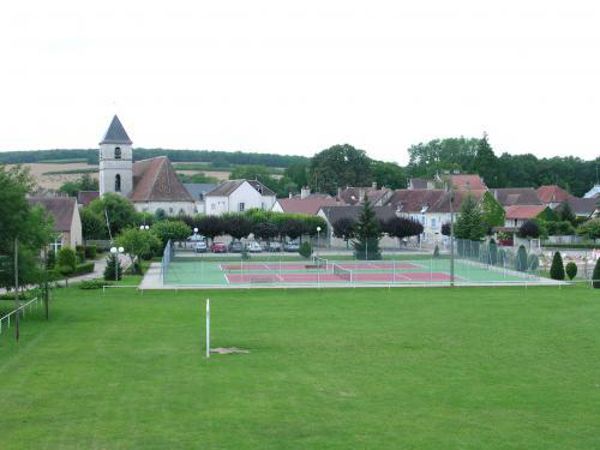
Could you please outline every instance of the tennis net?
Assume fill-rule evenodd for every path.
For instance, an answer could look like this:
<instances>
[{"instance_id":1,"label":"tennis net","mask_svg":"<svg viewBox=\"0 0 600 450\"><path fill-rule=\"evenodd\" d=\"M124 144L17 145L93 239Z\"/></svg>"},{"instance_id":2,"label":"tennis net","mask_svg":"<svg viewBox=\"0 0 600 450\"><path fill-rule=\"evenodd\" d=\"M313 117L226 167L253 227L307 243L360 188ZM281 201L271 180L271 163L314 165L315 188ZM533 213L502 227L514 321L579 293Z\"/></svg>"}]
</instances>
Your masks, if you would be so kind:
<instances>
[{"instance_id":1,"label":"tennis net","mask_svg":"<svg viewBox=\"0 0 600 450\"><path fill-rule=\"evenodd\" d=\"M313 264L319 268L319 269L323 268L323 269L327 270L328 266L329 266L328 261L327 259L317 256L313 256L312 258Z\"/></svg>"},{"instance_id":2,"label":"tennis net","mask_svg":"<svg viewBox=\"0 0 600 450\"><path fill-rule=\"evenodd\" d=\"M333 264L332 266L332 270L333 274L340 278L350 282L354 281L353 280L353 271L348 269L343 268L337 264Z\"/></svg>"}]
</instances>

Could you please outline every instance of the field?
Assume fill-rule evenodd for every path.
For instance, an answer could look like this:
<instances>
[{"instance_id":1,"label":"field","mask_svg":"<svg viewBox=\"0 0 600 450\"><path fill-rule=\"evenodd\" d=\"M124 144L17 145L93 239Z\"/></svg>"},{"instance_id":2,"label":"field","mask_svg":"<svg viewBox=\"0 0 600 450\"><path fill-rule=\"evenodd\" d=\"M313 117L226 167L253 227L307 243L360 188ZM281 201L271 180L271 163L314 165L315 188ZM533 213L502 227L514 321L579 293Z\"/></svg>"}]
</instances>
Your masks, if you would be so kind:
<instances>
[{"instance_id":1,"label":"field","mask_svg":"<svg viewBox=\"0 0 600 450\"><path fill-rule=\"evenodd\" d=\"M600 447L600 357L600 292L581 287L422 289L233 290L136 293L132 290L82 291L74 287L57 291L49 324L33 313L25 319L20 345L5 331L0 338L0 407L3 423L0 445L3 449L50 448L375 448L528 448L551 449ZM250 350L250 354L203 357L203 309L206 296L212 300L213 347L234 346Z\"/></svg>"}]
</instances>

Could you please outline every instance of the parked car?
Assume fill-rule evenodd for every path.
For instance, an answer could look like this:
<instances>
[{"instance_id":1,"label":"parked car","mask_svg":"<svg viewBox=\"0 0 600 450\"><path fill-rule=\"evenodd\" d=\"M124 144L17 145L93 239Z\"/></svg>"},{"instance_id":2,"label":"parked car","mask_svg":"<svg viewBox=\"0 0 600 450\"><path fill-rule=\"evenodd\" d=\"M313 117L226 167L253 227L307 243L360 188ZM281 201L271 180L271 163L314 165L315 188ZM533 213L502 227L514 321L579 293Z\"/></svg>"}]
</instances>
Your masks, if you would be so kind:
<instances>
[{"instance_id":1,"label":"parked car","mask_svg":"<svg viewBox=\"0 0 600 450\"><path fill-rule=\"evenodd\" d=\"M208 247L205 241L203 240L201 241L200 241L195 244L195 252L198 253L203 253L207 252L208 248Z\"/></svg>"},{"instance_id":2,"label":"parked car","mask_svg":"<svg viewBox=\"0 0 600 450\"><path fill-rule=\"evenodd\" d=\"M247 248L248 252L255 253L259 253L263 251L263 249L258 242L254 241L252 241L248 244Z\"/></svg>"},{"instance_id":3,"label":"parked car","mask_svg":"<svg viewBox=\"0 0 600 450\"><path fill-rule=\"evenodd\" d=\"M232 241L229 245L229 252L241 253L244 249L244 246L241 241L235 240L236 241Z\"/></svg>"},{"instance_id":4,"label":"parked car","mask_svg":"<svg viewBox=\"0 0 600 450\"><path fill-rule=\"evenodd\" d=\"M300 244L299 241L295 240L296 241L289 241L285 243L283 249L287 252L298 252L300 248Z\"/></svg>"},{"instance_id":5,"label":"parked car","mask_svg":"<svg viewBox=\"0 0 600 450\"><path fill-rule=\"evenodd\" d=\"M226 253L227 251L227 247L225 244L225 243L217 241L218 242L214 242L211 247L211 252L216 253Z\"/></svg>"},{"instance_id":6,"label":"parked car","mask_svg":"<svg viewBox=\"0 0 600 450\"><path fill-rule=\"evenodd\" d=\"M194 241L192 242L201 241L205 241L205 237L203 235L199 234L193 234L186 239L189 241Z\"/></svg>"}]
</instances>

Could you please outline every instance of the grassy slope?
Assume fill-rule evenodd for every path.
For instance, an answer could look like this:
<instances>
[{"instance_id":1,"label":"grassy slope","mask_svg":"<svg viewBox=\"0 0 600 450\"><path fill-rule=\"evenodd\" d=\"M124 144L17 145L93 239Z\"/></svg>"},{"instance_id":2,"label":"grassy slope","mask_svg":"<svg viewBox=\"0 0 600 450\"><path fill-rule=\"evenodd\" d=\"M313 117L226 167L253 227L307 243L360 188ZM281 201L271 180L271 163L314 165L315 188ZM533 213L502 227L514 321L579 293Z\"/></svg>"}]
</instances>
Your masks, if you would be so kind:
<instances>
[{"instance_id":1,"label":"grassy slope","mask_svg":"<svg viewBox=\"0 0 600 450\"><path fill-rule=\"evenodd\" d=\"M445 448L596 448L600 446L600 358L600 292L582 288L544 288L450 289L237 291L136 294L126 288L108 293L70 289L58 291L50 323L30 317L25 323L19 349L5 333L0 338L0 409L2 413L2 448ZM202 301L208 294L213 300L214 346L238 346L252 350L250 355L216 356L207 362L202 356Z\"/></svg>"}]
</instances>

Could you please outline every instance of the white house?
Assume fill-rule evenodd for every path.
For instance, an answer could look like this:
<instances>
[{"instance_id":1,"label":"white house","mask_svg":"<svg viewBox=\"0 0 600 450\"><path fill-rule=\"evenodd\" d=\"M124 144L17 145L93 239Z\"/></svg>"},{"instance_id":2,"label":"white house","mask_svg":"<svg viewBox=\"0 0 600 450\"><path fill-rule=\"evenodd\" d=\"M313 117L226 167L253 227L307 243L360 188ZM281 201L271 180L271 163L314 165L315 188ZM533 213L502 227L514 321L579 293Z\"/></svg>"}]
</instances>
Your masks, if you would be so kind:
<instances>
[{"instance_id":1,"label":"white house","mask_svg":"<svg viewBox=\"0 0 600 450\"><path fill-rule=\"evenodd\" d=\"M204 195L206 215L219 215L231 212L242 212L256 208L266 210L271 210L276 200L276 194L261 183L255 180L229 180L218 185L211 191Z\"/></svg>"}]
</instances>

